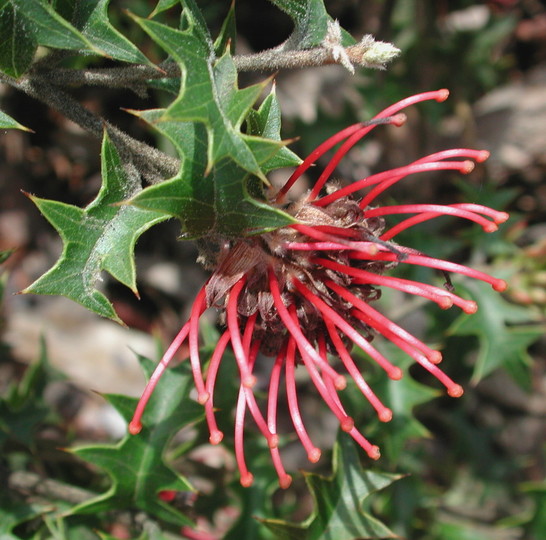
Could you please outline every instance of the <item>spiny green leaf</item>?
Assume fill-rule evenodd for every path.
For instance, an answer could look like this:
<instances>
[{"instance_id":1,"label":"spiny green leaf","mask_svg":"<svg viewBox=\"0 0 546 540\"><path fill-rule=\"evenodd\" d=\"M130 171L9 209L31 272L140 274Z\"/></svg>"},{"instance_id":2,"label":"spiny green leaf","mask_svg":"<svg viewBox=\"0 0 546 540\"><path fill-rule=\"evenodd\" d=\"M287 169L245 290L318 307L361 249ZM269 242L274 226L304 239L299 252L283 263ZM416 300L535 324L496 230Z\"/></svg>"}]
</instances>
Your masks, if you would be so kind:
<instances>
[{"instance_id":1,"label":"spiny green leaf","mask_svg":"<svg viewBox=\"0 0 546 540\"><path fill-rule=\"evenodd\" d=\"M28 23L17 8L10 3L6 3L0 10L0 70L9 75L17 78L25 72L31 64L37 48L37 43L34 34L29 28ZM1 113L0 120L2 127L11 128L15 127L21 129L20 125L3 113ZM16 123L10 125L10 121Z\"/></svg>"},{"instance_id":2,"label":"spiny green leaf","mask_svg":"<svg viewBox=\"0 0 546 540\"><path fill-rule=\"evenodd\" d=\"M236 38L237 34L235 14L235 0L232 0L229 11L224 20L220 31L214 43L214 49L216 56L222 56L227 51L231 54L235 53Z\"/></svg>"},{"instance_id":3,"label":"spiny green leaf","mask_svg":"<svg viewBox=\"0 0 546 540\"><path fill-rule=\"evenodd\" d=\"M59 202L31 197L38 208L59 233L63 241L63 251L57 263L45 274L22 292L28 293L66 296L99 315L119 321L112 305L104 295L95 288L100 276L100 272L104 270L136 293L135 269L133 257L134 246L139 236L151 226L163 221L166 217L137 207L119 204L132 195L119 155L109 139L105 134L102 150L102 166L103 184L96 198L84 209Z\"/></svg>"},{"instance_id":4,"label":"spiny green leaf","mask_svg":"<svg viewBox=\"0 0 546 540\"><path fill-rule=\"evenodd\" d=\"M152 64L139 50L136 46L111 25L108 15L108 7L110 0L99 0L95 3L91 2L78 2L75 14L74 23L81 32L83 36L87 37L92 44L108 56L122 61L135 63Z\"/></svg>"},{"instance_id":5,"label":"spiny green leaf","mask_svg":"<svg viewBox=\"0 0 546 540\"><path fill-rule=\"evenodd\" d=\"M51 47L65 49L83 49L91 51L98 55L104 53L98 48L71 24L58 14L49 3L39 0L10 0L14 8L18 10L21 16L25 18L27 22L27 31L33 34L39 44Z\"/></svg>"},{"instance_id":6,"label":"spiny green leaf","mask_svg":"<svg viewBox=\"0 0 546 540\"><path fill-rule=\"evenodd\" d=\"M186 237L201 237L208 234L217 234L226 236L255 235L273 230L295 222L290 216L275 208L250 196L247 184L251 176L232 161L224 160L214 165L209 177L202 178L199 183L183 178L177 178L146 189L130 201L132 205L148 210L160 212L162 217L175 217L180 220Z\"/></svg>"},{"instance_id":7,"label":"spiny green leaf","mask_svg":"<svg viewBox=\"0 0 546 540\"><path fill-rule=\"evenodd\" d=\"M285 145L281 138L281 112L275 91L274 84L272 90L264 100L258 110L252 109L250 110L246 119L248 134L254 137L246 137L247 143L252 150L263 171L268 172L279 168L288 167L295 167L301 163L301 159ZM264 151L262 156L261 149Z\"/></svg>"},{"instance_id":8,"label":"spiny green leaf","mask_svg":"<svg viewBox=\"0 0 546 540\"><path fill-rule=\"evenodd\" d=\"M168 52L180 65L182 80L179 96L165 112L164 121L194 122L203 123L206 127L208 138L208 151L207 170L211 169L213 164L225 158L230 158L244 169L266 181L264 176L252 152L246 143L240 131L241 124L263 89L263 85L255 85L241 90L237 89L237 71L228 53L216 62L210 36L205 34L199 20L193 16L193 12L186 9L188 23L186 30L176 30L156 22L135 18L152 39Z\"/></svg>"},{"instance_id":9,"label":"spiny green leaf","mask_svg":"<svg viewBox=\"0 0 546 540\"><path fill-rule=\"evenodd\" d=\"M0 540L22 540L13 533L14 528L41 515L51 509L41 504L33 503L28 503L17 499L10 494L4 487L0 494Z\"/></svg>"},{"instance_id":10,"label":"spiny green leaf","mask_svg":"<svg viewBox=\"0 0 546 540\"><path fill-rule=\"evenodd\" d=\"M152 18L154 17L160 13L167 10L180 3L180 0L159 0L156 6L152 12L150 14L148 18Z\"/></svg>"},{"instance_id":11,"label":"spiny green leaf","mask_svg":"<svg viewBox=\"0 0 546 540\"><path fill-rule=\"evenodd\" d=\"M354 443L345 433L341 433L335 446L333 462L334 472L330 479L311 473L304 473L306 481L315 501L313 513L303 524L292 524L277 520L260 520L280 538L290 540L342 540L392 538L397 536L386 526L362 509L362 503L373 493L387 487L403 476L379 472L362 470Z\"/></svg>"},{"instance_id":12,"label":"spiny green leaf","mask_svg":"<svg viewBox=\"0 0 546 540\"><path fill-rule=\"evenodd\" d=\"M90 514L105 511L137 508L146 512L158 519L164 520L175 525L189 525L191 521L173 507L161 501L158 495L162 490L193 491L192 487L187 480L176 473L164 462L163 457L167 445L174 434L181 428L203 417L203 408L189 398L189 394L194 385L189 367L187 363L166 371L157 386L155 391L147 405L143 418L143 430L137 435L128 435L116 445L97 445L79 448L72 450L78 456L104 469L111 478L111 487L103 494L72 509L72 514ZM110 395L108 399L129 423L138 400L124 396ZM150 360L140 357L140 361L149 378L155 366Z\"/></svg>"},{"instance_id":13,"label":"spiny green leaf","mask_svg":"<svg viewBox=\"0 0 546 540\"><path fill-rule=\"evenodd\" d=\"M270 0L273 4L286 13L293 19L295 27L293 33L290 37L286 46L291 49L306 49L319 46L326 36L328 27L328 22L333 20L328 14L324 4L323 0ZM346 46L354 43L354 40L347 32L343 31L343 44Z\"/></svg>"},{"instance_id":14,"label":"spiny green leaf","mask_svg":"<svg viewBox=\"0 0 546 540\"><path fill-rule=\"evenodd\" d=\"M225 160L214 165L213 170L206 176L206 130L203 125L190 122L162 121L164 111L158 109L134 113L149 123L172 141L178 151L181 164L180 172L174 179L145 189L129 202L134 205L161 213L166 216L179 218L185 237L198 237L215 233L226 235L255 234L284 226L295 221L289 215L249 195L249 185L253 177L235 163ZM284 147L284 143L280 141L278 109L274 96L269 96L254 117L255 133L272 138L267 139L251 136L244 136L256 153L256 160L267 170L274 165L277 153L282 153L276 164L293 165L300 161L295 155ZM263 153L257 152L261 148L265 149Z\"/></svg>"},{"instance_id":15,"label":"spiny green leaf","mask_svg":"<svg viewBox=\"0 0 546 540\"><path fill-rule=\"evenodd\" d=\"M479 338L480 348L475 363L472 381L475 384L499 367L506 367L511 371L520 371L527 368L531 361L527 351L528 347L545 333L545 327L531 320L531 313L528 309L509 303L497 292L485 284L468 282L457 286L466 290L479 306L478 313L471 315L461 315L450 329L450 333L457 335L475 335Z\"/></svg>"},{"instance_id":16,"label":"spiny green leaf","mask_svg":"<svg viewBox=\"0 0 546 540\"><path fill-rule=\"evenodd\" d=\"M22 125L14 119L8 115L1 111L0 112L0 129L19 129L25 131L31 131L30 129ZM1 71L5 71L4 69L0 67ZM2 35L2 32L0 28L0 35Z\"/></svg>"}]
</instances>

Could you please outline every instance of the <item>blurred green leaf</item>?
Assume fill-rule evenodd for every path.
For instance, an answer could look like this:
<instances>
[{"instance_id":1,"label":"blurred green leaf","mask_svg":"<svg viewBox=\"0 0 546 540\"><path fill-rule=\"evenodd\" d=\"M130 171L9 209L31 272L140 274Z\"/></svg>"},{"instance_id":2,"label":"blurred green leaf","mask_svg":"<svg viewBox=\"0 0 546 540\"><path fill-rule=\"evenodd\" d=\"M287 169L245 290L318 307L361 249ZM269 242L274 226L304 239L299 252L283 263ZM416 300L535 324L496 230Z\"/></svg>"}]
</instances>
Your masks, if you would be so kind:
<instances>
[{"instance_id":1,"label":"blurred green leaf","mask_svg":"<svg viewBox=\"0 0 546 540\"><path fill-rule=\"evenodd\" d=\"M216 56L222 56L225 52L229 52L231 55L235 54L235 49L237 34L235 11L235 0L232 0L229 11L224 20L220 31L214 43L214 49Z\"/></svg>"},{"instance_id":2,"label":"blurred green leaf","mask_svg":"<svg viewBox=\"0 0 546 540\"><path fill-rule=\"evenodd\" d=\"M203 415L203 408L189 398L189 394L193 386L193 379L188 364L184 363L177 367L167 370L159 382L146 408L143 418L143 430L137 435L128 435L116 445L96 445L76 448L71 451L81 458L105 470L110 477L112 484L108 491L91 500L72 508L71 514L91 514L106 511L138 508L154 517L175 525L191 525L191 520L173 507L160 500L159 493L164 490L183 491L194 491L187 480L173 471L164 461L163 457L167 445L174 434L183 427L200 419ZM108 395L108 399L128 423L131 419L138 400L124 396ZM138 357L149 378L155 367L151 361L142 357Z\"/></svg>"},{"instance_id":3,"label":"blurred green leaf","mask_svg":"<svg viewBox=\"0 0 546 540\"><path fill-rule=\"evenodd\" d=\"M48 360L45 342L42 338L40 348L40 354L38 360L30 364L19 382L10 384L7 388L5 394L0 399L0 449L8 440L16 441L28 448L32 448L37 429L45 420L50 413L50 408L43 402L43 394L47 384L52 381L61 379L62 375L50 367Z\"/></svg>"},{"instance_id":4,"label":"blurred green leaf","mask_svg":"<svg viewBox=\"0 0 546 540\"><path fill-rule=\"evenodd\" d=\"M0 9L0 34L1 38L0 51L0 70L13 77L17 78L25 72L31 64L37 49L37 41L26 20L22 15L17 7L10 3L6 2ZM0 121L2 128L17 128L21 129L17 123L1 112Z\"/></svg>"},{"instance_id":5,"label":"blurred green leaf","mask_svg":"<svg viewBox=\"0 0 546 540\"><path fill-rule=\"evenodd\" d=\"M475 384L499 367L506 367L511 371L515 371L516 379L518 371L527 370L531 361L527 351L529 346L545 333L544 325L536 324L529 310L508 302L497 292L485 284L472 282L457 285L458 289L466 290L479 307L478 312L472 315L461 314L448 331L454 335L476 335L481 345L476 359L471 383Z\"/></svg>"},{"instance_id":6,"label":"blurred green leaf","mask_svg":"<svg viewBox=\"0 0 546 540\"><path fill-rule=\"evenodd\" d=\"M392 380L382 374L373 381L372 386L384 404L393 411L393 419L387 423L377 423L377 432L382 441L381 446L382 455L390 464L398 462L401 454L409 440L428 436L429 432L425 427L415 416L415 408L441 395L440 391L417 382L408 372L410 366L414 364L414 360L409 357L392 343L380 343L379 350L395 365L401 368L404 373L402 380ZM361 399L365 398L360 394Z\"/></svg>"},{"instance_id":7,"label":"blurred green leaf","mask_svg":"<svg viewBox=\"0 0 546 540\"><path fill-rule=\"evenodd\" d=\"M132 63L153 64L139 50L134 44L113 27L108 16L108 6L111 0L99 0L95 2L78 2L74 18L74 24L93 45L102 51L103 55L119 60Z\"/></svg>"},{"instance_id":8,"label":"blurred green leaf","mask_svg":"<svg viewBox=\"0 0 546 540\"><path fill-rule=\"evenodd\" d=\"M8 115L1 111L0 112L0 129L19 129L25 131L32 131L26 127L22 125L14 119ZM4 70L1 66L1 58L0 61L0 69ZM0 36L2 31L0 27ZM1 20L1 13L0 18Z\"/></svg>"},{"instance_id":9,"label":"blurred green leaf","mask_svg":"<svg viewBox=\"0 0 546 540\"><path fill-rule=\"evenodd\" d=\"M403 476L399 475L363 470L359 461L358 453L352 440L346 433L341 433L334 448L333 466L334 472L332 478L325 478L317 474L304 473L306 481L315 501L313 513L303 524L292 524L279 520L260 520L280 538L291 540L342 540L392 538L398 537L389 528L364 510L361 503L372 494L387 487Z\"/></svg>"},{"instance_id":10,"label":"blurred green leaf","mask_svg":"<svg viewBox=\"0 0 546 540\"><path fill-rule=\"evenodd\" d=\"M129 183L119 156L106 134L102 149L102 168L103 184L96 198L84 209L55 201L30 197L42 213L59 233L63 241L63 251L57 263L45 274L22 292L27 293L65 296L100 315L120 322L112 305L104 295L95 288L100 276L100 272L104 270L136 293L135 266L133 256L134 246L139 236L151 226L164 220L165 216L136 207L120 204L131 195Z\"/></svg>"}]
</instances>

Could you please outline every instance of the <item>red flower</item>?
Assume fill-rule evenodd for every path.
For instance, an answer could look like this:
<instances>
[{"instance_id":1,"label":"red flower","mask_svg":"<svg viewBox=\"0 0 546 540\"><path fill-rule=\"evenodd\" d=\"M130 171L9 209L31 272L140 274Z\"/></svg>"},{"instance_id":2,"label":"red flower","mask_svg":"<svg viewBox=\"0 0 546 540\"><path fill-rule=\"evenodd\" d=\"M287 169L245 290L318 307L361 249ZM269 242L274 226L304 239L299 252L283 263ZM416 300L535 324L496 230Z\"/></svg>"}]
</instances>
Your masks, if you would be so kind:
<instances>
[{"instance_id":1,"label":"red flower","mask_svg":"<svg viewBox=\"0 0 546 540\"><path fill-rule=\"evenodd\" d=\"M190 317L168 349L144 391L128 430L134 434L140 431L143 410L158 380L181 345L187 340L190 353L190 362L200 403L204 405L212 444L218 444L224 436L217 427L214 411L214 389L219 366L226 348L229 343L237 361L241 381L235 419L235 453L243 487L251 485L253 478L245 463L243 437L244 422L247 409L268 443L281 488L289 487L292 478L284 471L279 452L276 420L278 393L283 372L289 411L296 432L311 462L319 460L321 452L309 438L299 410L295 378L296 365L303 364L316 388L345 431L375 460L379 457L379 449L364 437L347 414L338 393L346 386L345 376L333 366L328 357L337 358L384 423L391 419L393 413L378 398L362 376L349 351L353 344L360 348L382 367L390 379L400 379L403 373L370 344L373 334L381 334L402 349L443 384L450 396L457 397L463 394L463 387L453 382L437 365L443 357L373 308L370 304L379 297L381 288L386 287L421 296L435 302L444 310L456 304L466 313L475 313L477 305L454 294L449 283L446 289L386 275L389 270L400 264L418 265L461 274L490 283L499 292L506 288L506 282L461 265L428 257L410 248L391 242L398 233L414 225L441 215L451 215L477 222L487 232L493 232L509 215L475 204L420 204L374 207L377 196L397 182L416 172L450 170L469 173L477 162L486 160L489 152L466 149L452 149L429 155L409 165L370 176L343 188L326 182L346 152L379 123L400 124L406 120L399 110L423 100L444 101L448 95L447 89L411 96L386 109L369 122L350 126L324 142L302 163L270 202L293 216L298 223L265 234L227 242L219 254L215 271L197 295ZM208 307L219 308L226 329L217 344L204 377L199 352L199 318ZM284 204L285 195L297 180L315 161L338 143L342 143L310 192L298 201ZM259 352L275 358L271 369L266 414L261 411L252 389L256 381L253 370ZM414 214L388 229L384 217L393 214ZM361 199L354 198L354 193L371 188Z\"/></svg>"}]
</instances>

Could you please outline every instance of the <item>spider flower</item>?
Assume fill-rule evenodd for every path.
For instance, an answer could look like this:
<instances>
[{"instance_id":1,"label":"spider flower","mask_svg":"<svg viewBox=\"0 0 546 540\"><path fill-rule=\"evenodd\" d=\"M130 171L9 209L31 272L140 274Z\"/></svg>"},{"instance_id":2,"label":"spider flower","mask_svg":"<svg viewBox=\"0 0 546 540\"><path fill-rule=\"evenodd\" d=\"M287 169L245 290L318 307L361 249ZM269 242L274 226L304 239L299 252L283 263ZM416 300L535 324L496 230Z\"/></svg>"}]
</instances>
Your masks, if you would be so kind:
<instances>
[{"instance_id":1,"label":"spider flower","mask_svg":"<svg viewBox=\"0 0 546 540\"><path fill-rule=\"evenodd\" d=\"M371 175L342 188L329 181L331 174L344 155L364 136L379 124L401 125L405 120L404 108L425 100L444 101L449 93L445 89L409 97L384 110L371 121L350 126L325 141L308 156L269 202L295 217L296 223L264 234L227 241L220 251L212 275L198 293L189 318L166 352L146 386L129 427L131 434L139 433L144 408L160 377L182 344L187 343L199 403L203 404L212 444L219 444L223 437L215 420L214 391L219 367L228 344L233 351L241 378L235 414L234 446L241 484L249 487L254 479L245 462L243 435L245 416L249 414L267 441L281 488L289 487L291 478L284 469L278 447L277 410L279 392L282 379L294 429L311 462L316 462L322 454L309 437L299 408L295 376L296 366L304 366L315 388L346 432L374 459L379 458L379 449L365 438L343 406L341 391L346 387L346 376L351 377L380 420L388 423L393 413L372 391L350 353L355 345L380 366L391 380L401 379L402 371L381 354L371 343L373 335L380 334L404 351L442 384L450 396L459 397L464 391L438 367L442 356L372 307L384 287L427 298L445 309L455 305L470 315L478 309L476 303L455 295L449 282L445 288L390 276L389 271L398 265L417 265L436 269L444 273L456 273L489 283L497 292L506 289L506 282L468 267L431 257L392 241L400 231L445 214L476 222L487 232L494 232L509 215L477 204L417 204L377 206L376 198L391 186L415 174L430 171L458 171L464 175L489 156L487 151L467 149L451 149L428 155L406 166ZM204 371L199 349L199 318L210 307L219 308L225 328ZM340 145L312 189L298 201L285 202L287 192L309 167L336 145ZM259 404L253 391L255 362L271 363L267 403ZM394 214L411 215L389 228L386 218Z\"/></svg>"}]
</instances>

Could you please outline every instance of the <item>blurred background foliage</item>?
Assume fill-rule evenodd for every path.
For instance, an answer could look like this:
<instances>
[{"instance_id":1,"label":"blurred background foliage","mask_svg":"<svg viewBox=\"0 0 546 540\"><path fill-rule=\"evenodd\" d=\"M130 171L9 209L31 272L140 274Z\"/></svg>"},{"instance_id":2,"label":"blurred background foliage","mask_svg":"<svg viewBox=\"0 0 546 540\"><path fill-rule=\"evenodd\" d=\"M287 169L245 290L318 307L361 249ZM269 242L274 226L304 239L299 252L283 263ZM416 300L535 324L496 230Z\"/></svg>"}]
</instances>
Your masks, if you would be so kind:
<instances>
[{"instance_id":1,"label":"blurred background foliage","mask_svg":"<svg viewBox=\"0 0 546 540\"><path fill-rule=\"evenodd\" d=\"M367 436L382 448L383 458L373 469L404 476L369 498L365 508L402 538L425 540L543 540L546 536L546 194L546 5L538 0L439 0L325 0L328 11L356 38L368 32L401 48L402 54L386 71L351 74L336 66L277 74L278 95L285 118L283 137L296 139L290 147L303 157L332 133L356 121L368 119L384 106L414 93L444 87L452 92L444 104L427 103L408 111L408 124L400 128L382 127L349 154L337 171L340 181L349 182L386 167L400 166L429 152L456 146L486 147L493 157L468 177L428 176L402 184L390 196L401 201L473 201L509 211L512 219L493 236L444 218L411 230L401 241L431 255L471 264L510 282L504 296L455 280L457 291L477 300L481 311L470 317L389 294L382 297L382 310L404 327L443 350L445 371L466 388L460 400L442 397L431 381L394 349L385 351L412 375L392 384L362 358L372 385L396 413L392 423L380 424L363 408L354 387L347 390L348 407ZM59 449L97 441L109 446L123 435L123 425L103 400L88 389L137 395L142 381L132 373L125 387L110 380L127 376L100 369L112 356L99 361L100 352L83 350L100 339L121 368L139 371L117 351L127 348L127 333L103 334L103 322L84 316L78 307L45 299L14 297L10 294L23 288L55 260L59 247L54 235L20 193L20 189L84 206L99 188L99 143L50 110L14 91L1 88L2 108L36 133L10 131L0 137L0 250L17 249L2 263L3 343L0 352L0 484L11 488L0 493L0 538L176 538L183 534L178 526L133 508L116 508L90 516L82 513L66 517L63 511L109 489L111 481L102 469ZM275 489L275 477L258 437L249 443L249 465L260 482L248 491L239 487L228 450L210 450L202 424L187 427L168 445L167 460L197 487L198 493L179 491L165 503L185 513L216 538L289 538L290 530L260 524L254 517L300 522L310 516L314 502L303 476L296 473L294 485L284 493ZM178 225L169 222L147 232L137 245L141 301L114 283L104 283L129 327L167 339L182 321L204 274L195 264L195 247L177 241ZM266 0L237 0L238 53L278 46L291 33L291 20ZM166 103L161 91L145 98L117 89L79 88L73 92L87 107L99 111L138 138L165 145L120 108L149 108ZM123 13L124 8L146 16L156 2L145 0L111 0L111 20L154 61L162 54ZM336 432L309 387L302 383L301 398L305 411L314 411L315 434L323 447L332 447ZM198 0L214 36L219 29L229 4L219 0ZM236 378L225 361L221 380L226 382L218 406L235 402ZM310 467L288 439L286 456L293 470ZM442 276L412 267L403 276L425 281L439 281ZM71 354L62 349L69 333L93 335L90 341L73 340ZM36 475L56 482L42 493L31 484ZM332 475L331 460L323 458L313 472ZM261 74L242 74L241 86L261 79ZM180 16L174 8L160 15L166 22ZM27 485L13 471L30 473ZM216 330L210 326L208 346L217 338ZM73 365L87 360L88 371ZM149 353L152 357L161 346L154 343ZM223 416L229 434L232 419Z\"/></svg>"}]
</instances>

